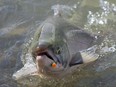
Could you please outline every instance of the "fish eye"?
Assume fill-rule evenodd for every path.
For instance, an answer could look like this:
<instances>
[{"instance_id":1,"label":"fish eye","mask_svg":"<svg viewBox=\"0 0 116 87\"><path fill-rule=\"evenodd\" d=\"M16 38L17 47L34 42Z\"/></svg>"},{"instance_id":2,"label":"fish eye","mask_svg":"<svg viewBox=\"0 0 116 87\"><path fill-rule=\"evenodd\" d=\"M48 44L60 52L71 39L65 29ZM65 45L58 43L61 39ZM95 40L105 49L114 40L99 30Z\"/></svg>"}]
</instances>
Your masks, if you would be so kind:
<instances>
[{"instance_id":1,"label":"fish eye","mask_svg":"<svg viewBox=\"0 0 116 87\"><path fill-rule=\"evenodd\" d=\"M58 46L56 49L56 54L61 54L61 50Z\"/></svg>"}]
</instances>

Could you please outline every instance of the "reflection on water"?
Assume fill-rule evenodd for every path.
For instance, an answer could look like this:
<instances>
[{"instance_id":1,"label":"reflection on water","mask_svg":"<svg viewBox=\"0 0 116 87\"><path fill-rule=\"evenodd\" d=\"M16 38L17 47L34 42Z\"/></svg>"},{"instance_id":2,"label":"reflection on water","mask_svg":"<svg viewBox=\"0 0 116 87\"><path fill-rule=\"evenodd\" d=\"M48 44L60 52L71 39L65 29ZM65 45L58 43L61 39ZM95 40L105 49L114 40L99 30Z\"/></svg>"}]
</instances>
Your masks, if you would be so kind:
<instances>
[{"instance_id":1,"label":"reflection on water","mask_svg":"<svg viewBox=\"0 0 116 87\"><path fill-rule=\"evenodd\" d=\"M34 87L34 85L39 85L39 87L115 87L116 85L116 51L116 20L116 4L115 0L59 0L55 1L53 0L49 0L49 2L44 0L0 0L0 78L0 87L25 87L27 86L18 83L11 78L12 77L12 73L21 67L22 67L22 63L20 61L21 50L21 46L26 40L30 39L37 27L45 18L53 13L50 8L54 5L57 4L61 4L68 5L75 10L74 11L74 12L69 20L74 24L79 26L91 32L93 32L98 34L102 34L106 37L105 38L101 46L101 58L99 59L95 62L84 67L79 68L78 71L71 76L69 75L66 79L62 79L59 83L59 81L41 81L41 83L40 84L36 84L38 80L34 79L30 80L26 79L24 83L28 82L30 83L30 87Z\"/></svg>"}]
</instances>

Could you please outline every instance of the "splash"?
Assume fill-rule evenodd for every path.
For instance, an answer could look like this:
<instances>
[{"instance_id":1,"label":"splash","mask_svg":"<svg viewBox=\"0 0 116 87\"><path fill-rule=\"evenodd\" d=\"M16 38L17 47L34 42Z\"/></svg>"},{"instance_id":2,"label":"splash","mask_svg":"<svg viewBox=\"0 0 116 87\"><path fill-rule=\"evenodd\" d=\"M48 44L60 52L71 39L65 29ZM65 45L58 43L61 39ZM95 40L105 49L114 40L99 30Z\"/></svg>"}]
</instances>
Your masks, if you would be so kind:
<instances>
[{"instance_id":1,"label":"splash","mask_svg":"<svg viewBox=\"0 0 116 87\"><path fill-rule=\"evenodd\" d=\"M103 41L99 47L100 49L100 53L102 56L107 54L112 53L116 51L116 43L112 36L113 36L113 32L110 31L114 31L113 26L115 24L116 20L115 21L116 15L115 16L116 9L116 5L112 3L108 3L110 2L104 0L100 0L100 7L101 9L97 12L88 11L87 20L87 24L85 24L85 29L90 31L91 32L95 32L96 34L104 36L104 40Z\"/></svg>"},{"instance_id":2,"label":"splash","mask_svg":"<svg viewBox=\"0 0 116 87\"><path fill-rule=\"evenodd\" d=\"M108 24L108 19L110 19L114 21L116 9L116 5L114 4L110 4L108 1L100 0L100 4L101 10L100 8L99 12L96 12L94 13L91 11L88 12L88 17L87 15L88 22L90 25L94 25L92 24L96 25L100 24L101 25Z\"/></svg>"},{"instance_id":3,"label":"splash","mask_svg":"<svg viewBox=\"0 0 116 87\"><path fill-rule=\"evenodd\" d=\"M107 21L106 16L107 16L104 12L100 14L101 13L96 12L94 15L92 11L89 11L89 13L87 17L88 18L88 22L91 26L92 24L96 25L100 24L101 25L107 24Z\"/></svg>"},{"instance_id":4,"label":"splash","mask_svg":"<svg viewBox=\"0 0 116 87\"><path fill-rule=\"evenodd\" d=\"M104 13L109 13L113 11L116 12L116 5L114 4L110 4L108 1L104 0L100 0L100 4L101 8L106 12Z\"/></svg>"}]
</instances>

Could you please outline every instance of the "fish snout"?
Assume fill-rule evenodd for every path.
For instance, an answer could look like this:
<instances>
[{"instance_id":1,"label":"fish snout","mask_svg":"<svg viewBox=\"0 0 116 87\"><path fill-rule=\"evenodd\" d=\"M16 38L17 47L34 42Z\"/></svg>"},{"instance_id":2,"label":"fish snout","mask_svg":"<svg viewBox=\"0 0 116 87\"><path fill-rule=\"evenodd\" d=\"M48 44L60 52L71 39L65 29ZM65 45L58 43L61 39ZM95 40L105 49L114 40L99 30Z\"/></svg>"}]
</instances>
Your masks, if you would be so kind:
<instances>
[{"instance_id":1,"label":"fish snout","mask_svg":"<svg viewBox=\"0 0 116 87\"><path fill-rule=\"evenodd\" d=\"M45 66L45 56L37 56L36 59L36 66L39 73L43 73L43 70Z\"/></svg>"}]
</instances>

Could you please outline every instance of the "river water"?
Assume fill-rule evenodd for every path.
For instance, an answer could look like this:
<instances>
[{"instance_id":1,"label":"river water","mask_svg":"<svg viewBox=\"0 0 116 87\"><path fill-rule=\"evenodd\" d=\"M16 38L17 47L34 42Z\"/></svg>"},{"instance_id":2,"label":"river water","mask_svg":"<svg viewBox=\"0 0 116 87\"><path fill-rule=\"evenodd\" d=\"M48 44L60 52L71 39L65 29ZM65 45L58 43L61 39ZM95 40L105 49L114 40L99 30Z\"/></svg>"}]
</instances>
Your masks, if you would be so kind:
<instances>
[{"instance_id":1,"label":"river water","mask_svg":"<svg viewBox=\"0 0 116 87\"><path fill-rule=\"evenodd\" d=\"M116 0L48 0L0 0L0 87L116 87ZM103 34L105 37L101 45L101 51L100 49L101 56L96 62L92 63L78 69L78 71L73 74L73 75L61 80L62 81L44 81L40 83L31 81L28 85L28 81L24 83L19 83L13 80L12 78L12 74L17 70L23 66L19 66L17 65L22 65L16 62L20 60L21 52L21 45L25 43L28 39L30 39L36 29L42 21L43 21L49 16L53 14L53 12L51 9L52 5L53 6L57 4L67 6L68 6L74 10L69 18L70 22L91 32L93 32L99 34ZM18 66L18 68L15 67Z\"/></svg>"}]
</instances>

